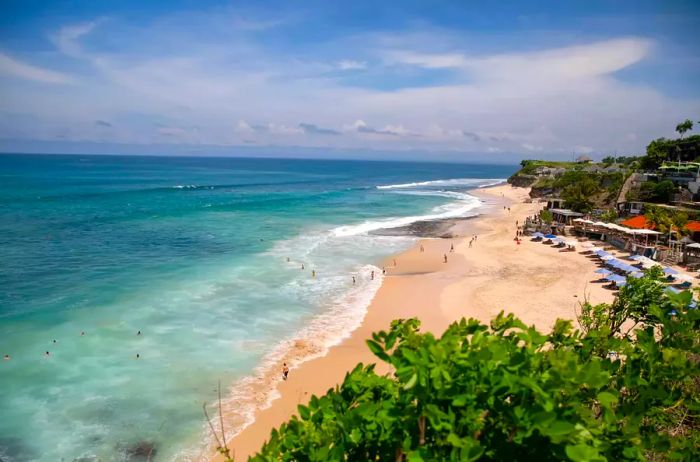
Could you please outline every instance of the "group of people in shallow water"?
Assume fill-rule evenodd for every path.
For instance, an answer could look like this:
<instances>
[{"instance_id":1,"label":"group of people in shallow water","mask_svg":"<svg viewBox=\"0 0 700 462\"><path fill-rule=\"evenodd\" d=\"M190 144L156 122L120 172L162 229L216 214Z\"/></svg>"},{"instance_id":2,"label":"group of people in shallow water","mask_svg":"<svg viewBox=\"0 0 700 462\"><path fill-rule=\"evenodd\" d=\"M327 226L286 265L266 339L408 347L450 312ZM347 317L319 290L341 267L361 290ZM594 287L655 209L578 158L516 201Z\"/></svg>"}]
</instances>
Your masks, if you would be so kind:
<instances>
[{"instance_id":1,"label":"group of people in shallow water","mask_svg":"<svg viewBox=\"0 0 700 462\"><path fill-rule=\"evenodd\" d=\"M8 354L4 354L3 360L7 361L11 360L11 356ZM44 356L47 357L51 356L51 352L47 349L44 353ZM81 331L80 335L81 337L86 335L85 331ZM55 339L53 339L52 343L54 344L58 344L59 342ZM136 334L138 336L142 335L141 331L139 329ZM136 359L140 359L140 354L136 352Z\"/></svg>"}]
</instances>

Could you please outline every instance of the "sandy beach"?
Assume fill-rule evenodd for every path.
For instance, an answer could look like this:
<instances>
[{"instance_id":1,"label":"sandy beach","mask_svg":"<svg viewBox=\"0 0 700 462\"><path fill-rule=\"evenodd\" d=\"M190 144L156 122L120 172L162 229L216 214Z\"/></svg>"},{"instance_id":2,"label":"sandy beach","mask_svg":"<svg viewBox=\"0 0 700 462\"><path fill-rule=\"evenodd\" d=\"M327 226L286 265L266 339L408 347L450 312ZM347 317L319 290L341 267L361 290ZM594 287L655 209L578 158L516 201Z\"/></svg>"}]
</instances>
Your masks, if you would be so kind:
<instances>
[{"instance_id":1,"label":"sandy beach","mask_svg":"<svg viewBox=\"0 0 700 462\"><path fill-rule=\"evenodd\" d=\"M487 322L501 311L511 312L528 324L543 330L549 329L557 318L575 319L577 305L586 298L594 303L611 301L614 293L591 281L597 279L595 262L577 252L563 252L525 238L518 246L515 241L516 220L521 223L540 209L542 204L524 202L528 195L527 189L501 185L471 192L488 204L487 211L476 219L461 221L450 230L455 237L446 239L422 239L410 249L385 261L387 273L382 285L369 307L363 323L346 340L329 350L326 355L306 362L291 370L288 380L277 384L278 397L267 408L256 412L254 422L228 442L228 446L234 450L236 460L245 460L260 448L272 430L296 413L297 405L306 403L312 394L320 395L343 380L344 375L358 363L378 362L365 345L372 332L388 328L393 319L416 317L421 320L423 330L439 334L454 320L471 317ZM479 237L470 248L469 241L475 233ZM387 367L379 365L378 372L389 372ZM443 262L445 253L449 262Z\"/></svg>"}]
</instances>

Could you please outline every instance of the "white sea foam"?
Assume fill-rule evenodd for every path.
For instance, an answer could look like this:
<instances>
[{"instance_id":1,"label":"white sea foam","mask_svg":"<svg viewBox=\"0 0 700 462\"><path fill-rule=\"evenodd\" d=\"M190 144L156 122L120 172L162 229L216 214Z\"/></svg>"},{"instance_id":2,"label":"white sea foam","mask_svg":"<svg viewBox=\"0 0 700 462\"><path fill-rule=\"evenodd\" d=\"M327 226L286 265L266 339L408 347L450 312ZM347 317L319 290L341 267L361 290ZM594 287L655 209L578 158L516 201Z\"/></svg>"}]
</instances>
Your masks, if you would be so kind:
<instances>
[{"instance_id":1,"label":"white sea foam","mask_svg":"<svg viewBox=\"0 0 700 462\"><path fill-rule=\"evenodd\" d=\"M433 220L471 216L471 211L480 206L481 202L478 198L464 193L455 193L459 196L451 195L445 197L460 197L459 201L450 203L436 207L429 214L412 216L390 218L379 220L370 220L359 224L342 226L333 229L332 232L335 236L349 236L369 233L376 230L394 228L408 225L417 221ZM441 194L428 194L428 192L415 191L411 194L439 195Z\"/></svg>"},{"instance_id":2,"label":"white sea foam","mask_svg":"<svg viewBox=\"0 0 700 462\"><path fill-rule=\"evenodd\" d=\"M392 185L382 185L375 187L378 189L399 189L421 187L429 186L430 187L483 187L500 183L504 181L503 179L485 179L463 178L458 178L456 179L448 179L427 181ZM483 184L485 182L488 184Z\"/></svg>"},{"instance_id":3,"label":"white sea foam","mask_svg":"<svg viewBox=\"0 0 700 462\"><path fill-rule=\"evenodd\" d=\"M323 313L316 316L293 336L277 344L263 359L253 373L234 383L222 403L222 407L228 439L233 438L254 422L254 417L257 412L270 406L275 399L279 398L279 392L275 389L281 380L280 365L285 361L289 366L292 374L303 363L325 355L331 347L339 344L361 325L370 304L382 283L383 277L380 269L372 264L357 268L356 284L330 303ZM203 459L207 460L214 452L211 440L204 452ZM178 460L190 460L192 454L181 453ZM374 279L369 276L373 270L375 274ZM218 420L214 424L218 431Z\"/></svg>"}]
</instances>

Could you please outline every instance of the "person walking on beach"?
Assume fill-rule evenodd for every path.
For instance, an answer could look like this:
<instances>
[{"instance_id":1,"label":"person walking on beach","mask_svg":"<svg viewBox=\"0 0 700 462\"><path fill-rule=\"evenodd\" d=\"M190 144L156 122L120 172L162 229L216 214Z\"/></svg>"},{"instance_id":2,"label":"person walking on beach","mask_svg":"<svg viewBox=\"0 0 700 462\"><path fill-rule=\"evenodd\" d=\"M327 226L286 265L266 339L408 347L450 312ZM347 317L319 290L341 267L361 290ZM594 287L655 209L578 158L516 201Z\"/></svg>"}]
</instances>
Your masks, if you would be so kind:
<instances>
[{"instance_id":1,"label":"person walking on beach","mask_svg":"<svg viewBox=\"0 0 700 462\"><path fill-rule=\"evenodd\" d=\"M286 381L288 379L289 369L286 363L283 363L282 373L283 375L283 380L285 380Z\"/></svg>"},{"instance_id":2,"label":"person walking on beach","mask_svg":"<svg viewBox=\"0 0 700 462\"><path fill-rule=\"evenodd\" d=\"M382 269L382 274L384 275L386 274L386 270L384 266Z\"/></svg>"},{"instance_id":3,"label":"person walking on beach","mask_svg":"<svg viewBox=\"0 0 700 462\"><path fill-rule=\"evenodd\" d=\"M374 278L374 270L372 270L371 273L371 280L375 279Z\"/></svg>"},{"instance_id":4,"label":"person walking on beach","mask_svg":"<svg viewBox=\"0 0 700 462\"><path fill-rule=\"evenodd\" d=\"M421 243L420 248L420 252L424 252L424 247Z\"/></svg>"},{"instance_id":5,"label":"person walking on beach","mask_svg":"<svg viewBox=\"0 0 700 462\"><path fill-rule=\"evenodd\" d=\"M447 254L444 254L444 263L447 263L448 259L447 258Z\"/></svg>"},{"instance_id":6,"label":"person walking on beach","mask_svg":"<svg viewBox=\"0 0 700 462\"><path fill-rule=\"evenodd\" d=\"M397 265L396 259L393 259L393 266L396 267Z\"/></svg>"},{"instance_id":7,"label":"person walking on beach","mask_svg":"<svg viewBox=\"0 0 700 462\"><path fill-rule=\"evenodd\" d=\"M469 248L473 247L472 246L473 240L473 237L469 242Z\"/></svg>"},{"instance_id":8,"label":"person walking on beach","mask_svg":"<svg viewBox=\"0 0 700 462\"><path fill-rule=\"evenodd\" d=\"M353 275L352 280L353 285L357 284L356 283L356 280L354 276Z\"/></svg>"}]
</instances>

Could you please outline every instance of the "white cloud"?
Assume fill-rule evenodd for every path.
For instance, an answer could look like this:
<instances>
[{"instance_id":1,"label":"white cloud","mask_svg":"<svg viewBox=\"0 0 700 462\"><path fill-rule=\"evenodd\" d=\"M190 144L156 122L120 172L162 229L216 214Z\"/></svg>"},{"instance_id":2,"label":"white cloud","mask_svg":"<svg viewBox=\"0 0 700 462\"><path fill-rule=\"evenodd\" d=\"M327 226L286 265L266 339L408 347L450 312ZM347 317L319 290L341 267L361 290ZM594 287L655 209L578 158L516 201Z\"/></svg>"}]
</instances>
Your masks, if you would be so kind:
<instances>
[{"instance_id":1,"label":"white cloud","mask_svg":"<svg viewBox=\"0 0 700 462\"><path fill-rule=\"evenodd\" d=\"M520 147L521 146L524 149L528 151L534 152L538 152L543 150L543 147L541 146L537 146L527 143L521 143Z\"/></svg>"},{"instance_id":2,"label":"white cloud","mask_svg":"<svg viewBox=\"0 0 700 462\"><path fill-rule=\"evenodd\" d=\"M54 35L51 38L57 49L68 56L79 57L83 55L83 51L79 41L80 38L90 33L103 20L97 20L89 22L63 27Z\"/></svg>"},{"instance_id":3,"label":"white cloud","mask_svg":"<svg viewBox=\"0 0 700 462\"><path fill-rule=\"evenodd\" d=\"M17 78L53 84L66 84L71 83L75 80L66 74L25 63L19 61L5 54L0 53L0 74Z\"/></svg>"},{"instance_id":4,"label":"white cloud","mask_svg":"<svg viewBox=\"0 0 700 462\"><path fill-rule=\"evenodd\" d=\"M584 145L577 145L573 148L576 153L583 154L590 154L594 152L595 150L593 147Z\"/></svg>"},{"instance_id":5,"label":"white cloud","mask_svg":"<svg viewBox=\"0 0 700 462\"><path fill-rule=\"evenodd\" d=\"M337 67L341 70L362 70L367 68L367 61L346 60L342 60L337 63Z\"/></svg>"},{"instance_id":6,"label":"white cloud","mask_svg":"<svg viewBox=\"0 0 700 462\"><path fill-rule=\"evenodd\" d=\"M160 120L165 127L200 127L197 135L203 142L217 144L254 143L264 145L328 146L342 148L510 152L571 153L574 146L595 146L598 151L638 152L654 136L672 135L675 122L700 111L700 101L691 98L673 99L648 86L634 85L616 79L614 72L645 59L654 46L646 39L628 38L522 53L480 54L457 52L454 40L450 44L436 33L435 40L402 43L400 36L388 41L372 36L341 43L323 44L322 59L306 48L295 52L271 50L247 36L238 35L219 46L196 40L190 31L174 36L171 28L159 29L157 25L138 31L140 41L149 40L149 49L170 50L157 55L144 53L139 47L97 54L89 41L95 22L61 29L53 40L61 51L92 66L93 71L79 94L49 91L30 93L3 89L0 111L15 112L19 109L41 120L42 134L68 125L94 127L94 119L109 120L115 127L100 135L119 142L149 142L155 131L144 119ZM416 73L430 75L437 69L453 71L449 83L432 83L411 87ZM368 61L374 64L363 74L373 85L347 84L348 74L330 71L366 69ZM231 20L226 18L227 28L221 37L229 39ZM343 136L318 136L331 133L342 126ZM99 34L109 36L107 23ZM174 131L159 136L176 138ZM87 137L77 127L71 132ZM624 134L642 133L637 139ZM180 138L194 137L189 131ZM145 115L131 120L133 113Z\"/></svg>"}]
</instances>

